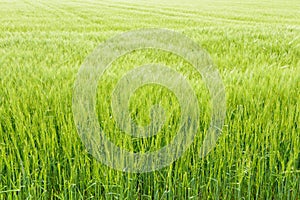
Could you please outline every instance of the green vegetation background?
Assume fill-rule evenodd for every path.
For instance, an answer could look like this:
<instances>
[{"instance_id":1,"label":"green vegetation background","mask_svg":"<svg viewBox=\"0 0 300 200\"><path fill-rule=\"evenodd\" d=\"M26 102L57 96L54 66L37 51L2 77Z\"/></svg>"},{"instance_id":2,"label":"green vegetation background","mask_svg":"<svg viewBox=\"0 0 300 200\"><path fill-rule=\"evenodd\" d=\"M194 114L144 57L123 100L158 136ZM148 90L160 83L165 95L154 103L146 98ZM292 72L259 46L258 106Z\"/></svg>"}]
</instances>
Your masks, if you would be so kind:
<instances>
[{"instance_id":1,"label":"green vegetation background","mask_svg":"<svg viewBox=\"0 0 300 200\"><path fill-rule=\"evenodd\" d=\"M237 1L185 1L181 0L129 1L42 1L0 0L0 199L137 199L300 199L300 141L299 132L300 44L300 1L248 1L244 3ZM209 53L220 72L226 88L227 102L227 115L223 132L215 149L205 158L199 159L197 155L203 134L209 122L209 98L205 95L206 89L197 81L202 78L189 70L189 66L183 61L164 52L147 51L133 53L117 61L99 82L99 118L106 130L116 130L117 134L111 131L114 142L120 144L125 141L128 149L145 151L149 144L155 149L169 142L178 122L178 106L168 107L168 98L175 99L164 90L151 97L149 91L158 91L157 85L139 90L130 103L132 110L140 109L140 116L135 116L140 123L147 123L147 105L150 105L163 95L162 103L171 111L169 123L171 129L165 128L162 133L167 136L159 141L154 138L144 141L134 141L117 130L113 122L109 120L110 111L106 105L107 94L123 72L133 66L154 61L168 64L187 75L199 98L199 104L202 109L201 127L193 145L180 159L168 167L151 173L135 174L119 172L104 166L87 153L76 131L72 113L72 91L77 72L86 56L102 42L119 33L140 28L167 28L183 33L195 41ZM100 112L101 106L108 111Z\"/></svg>"}]
</instances>

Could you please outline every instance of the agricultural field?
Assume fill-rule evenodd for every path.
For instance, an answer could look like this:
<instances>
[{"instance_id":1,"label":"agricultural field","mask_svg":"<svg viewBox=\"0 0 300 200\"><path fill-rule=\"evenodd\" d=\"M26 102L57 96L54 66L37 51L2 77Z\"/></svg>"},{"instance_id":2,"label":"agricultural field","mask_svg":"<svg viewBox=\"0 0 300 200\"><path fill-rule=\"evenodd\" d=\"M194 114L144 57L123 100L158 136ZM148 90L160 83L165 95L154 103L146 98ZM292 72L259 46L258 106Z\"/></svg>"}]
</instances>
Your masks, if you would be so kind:
<instances>
[{"instance_id":1,"label":"agricultural field","mask_svg":"<svg viewBox=\"0 0 300 200\"><path fill-rule=\"evenodd\" d=\"M300 199L300 1L295 0L288 1L280 0L249 1L169 0L130 0L76 1L56 0L44 1L0 0L0 199L271 199ZM156 84L149 84L139 88L131 97L128 105L131 117L136 123L144 126L150 123L149 111L152 105L159 104L165 109L165 122L156 137L140 138L129 136L120 130L112 114L111 103L111 94L122 76L137 66L152 63L164 64L186 77L197 97L200 110L199 128L191 145L179 158L170 165L154 171L143 173L133 173L114 169L100 162L88 152L78 133L72 109L74 85L79 70L87 57L102 43L119 34L134 30L152 28L173 30L191 39L209 54L224 84L226 96L226 115L224 124L215 147L204 157L199 156L200 148L210 124L212 110L209 93L199 73L184 58L162 50L148 49L134 51L119 58L99 77L96 110L100 127L114 144L131 152L157 151L171 142L180 126L181 107L175 95L168 89Z\"/></svg>"}]
</instances>

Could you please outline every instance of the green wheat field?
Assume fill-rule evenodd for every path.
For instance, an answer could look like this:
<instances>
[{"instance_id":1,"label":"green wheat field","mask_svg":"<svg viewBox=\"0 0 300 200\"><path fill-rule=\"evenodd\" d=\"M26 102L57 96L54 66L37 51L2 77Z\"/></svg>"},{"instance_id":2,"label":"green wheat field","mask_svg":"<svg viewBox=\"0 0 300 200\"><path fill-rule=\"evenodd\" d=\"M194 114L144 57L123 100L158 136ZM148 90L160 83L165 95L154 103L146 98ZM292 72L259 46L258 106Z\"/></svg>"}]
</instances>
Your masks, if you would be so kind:
<instances>
[{"instance_id":1,"label":"green wheat field","mask_svg":"<svg viewBox=\"0 0 300 200\"><path fill-rule=\"evenodd\" d=\"M89 1L77 0L73 1L59 0L42 1L0 0L0 199L221 199L300 199L300 9L300 1L269 0L240 2L236 0L220 1L201 0L197 1L187 0L117 0ZM115 170L97 161L86 149L77 132L72 110L73 89L77 74L86 57L100 44L118 34L133 30L147 28L161 28L173 30L187 36L208 52L220 74L226 90L226 119L216 146L205 158L199 158L199 150L210 122L211 110L209 93L199 74L184 59L170 53L155 49L137 50L116 60L99 80L96 109L99 123L111 141L120 147L133 152L155 151L170 143L180 125L180 107L171 91L158 85L152 84L141 87L131 96L129 106L131 118L139 124L146 125L150 123L149 112L153 104L160 104L165 108L166 118L165 123L157 136L141 139L132 137L119 130L111 111L111 93L119 79L129 70L141 65L151 63L165 64L185 76L197 95L200 111L199 128L193 143L183 155L169 166L156 171L145 173L128 173Z\"/></svg>"}]
</instances>

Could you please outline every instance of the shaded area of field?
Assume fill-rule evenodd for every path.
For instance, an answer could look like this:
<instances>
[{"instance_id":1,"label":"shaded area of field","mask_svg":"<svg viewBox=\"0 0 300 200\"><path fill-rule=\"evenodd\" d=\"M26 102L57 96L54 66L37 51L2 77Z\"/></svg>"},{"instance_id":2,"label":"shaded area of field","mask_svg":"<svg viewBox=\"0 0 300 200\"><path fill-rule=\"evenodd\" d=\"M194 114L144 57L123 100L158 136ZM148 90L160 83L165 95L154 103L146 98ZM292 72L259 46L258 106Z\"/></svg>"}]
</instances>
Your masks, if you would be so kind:
<instances>
[{"instance_id":1,"label":"shaded area of field","mask_svg":"<svg viewBox=\"0 0 300 200\"><path fill-rule=\"evenodd\" d=\"M245 199L297 199L300 195L300 134L299 127L300 115L299 94L300 82L300 5L298 1L267 1L246 3L242 4L237 1L201 1L197 2L180 0L172 1L93 1L30 1L0 1L0 199L33 198L89 199L93 197L97 199ZM169 143L177 126L178 105L170 106L167 102L174 97L154 86L140 89L131 101L132 116L140 123L147 123L148 106L164 95L162 103L170 111L168 124L162 132L160 137L138 141L119 132L110 117L108 94L122 74L134 66L155 61L171 66L188 77L199 98L199 105L201 109L201 121L199 133L190 149L177 161L163 170L144 174L129 174L116 171L99 163L87 153L77 134L72 115L72 91L77 72L85 58L98 44L119 33L139 28L168 28L183 33L195 41L209 53L219 70L226 88L227 102L227 115L223 132L215 149L205 158L199 159L197 155L210 115L207 92L201 81L201 76L191 70L191 66L182 59L172 56L165 52L147 50L133 53L118 60L99 82L98 116L103 128L107 130L111 139L117 144L133 151L157 149ZM146 97L145 101L138 97Z\"/></svg>"}]
</instances>

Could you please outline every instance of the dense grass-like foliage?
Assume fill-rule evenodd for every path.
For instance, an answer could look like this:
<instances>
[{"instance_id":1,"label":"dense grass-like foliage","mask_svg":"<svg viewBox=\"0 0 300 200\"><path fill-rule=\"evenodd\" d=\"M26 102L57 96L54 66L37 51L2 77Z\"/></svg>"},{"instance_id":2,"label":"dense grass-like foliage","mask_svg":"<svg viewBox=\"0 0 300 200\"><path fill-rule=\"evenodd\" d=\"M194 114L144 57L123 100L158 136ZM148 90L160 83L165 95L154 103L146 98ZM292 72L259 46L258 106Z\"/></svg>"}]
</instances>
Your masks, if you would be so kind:
<instances>
[{"instance_id":1,"label":"dense grass-like foliage","mask_svg":"<svg viewBox=\"0 0 300 200\"><path fill-rule=\"evenodd\" d=\"M90 199L293 199L299 199L300 193L300 103L300 5L299 1L254 1L243 3L234 0L226 1L190 1L176 0L150 1L82 1L40 1L0 0L0 199ZM227 108L226 121L217 145L209 155L200 159L198 155L203 136L209 124L210 116L209 95L198 74L182 59L163 51L147 50L136 51L117 60L99 81L98 102L97 106L99 122L114 143L132 151L151 151L156 150L169 143L178 127L180 108L173 93L157 85L150 85L140 88L132 97L130 103L131 117L141 124L147 124L149 120L148 115L150 106L159 102L165 107L168 119L157 137L145 139L132 138L119 131L111 115L110 96L114 85L126 71L138 65L150 63L163 63L185 75L196 92L201 110L200 127L194 142L185 154L170 166L155 172L140 174L127 173L116 171L98 162L87 152L77 133L72 114L72 97L73 85L78 71L86 56L102 42L117 34L139 28L168 28L182 33L194 40L210 54L220 73L226 88Z\"/></svg>"}]
</instances>

